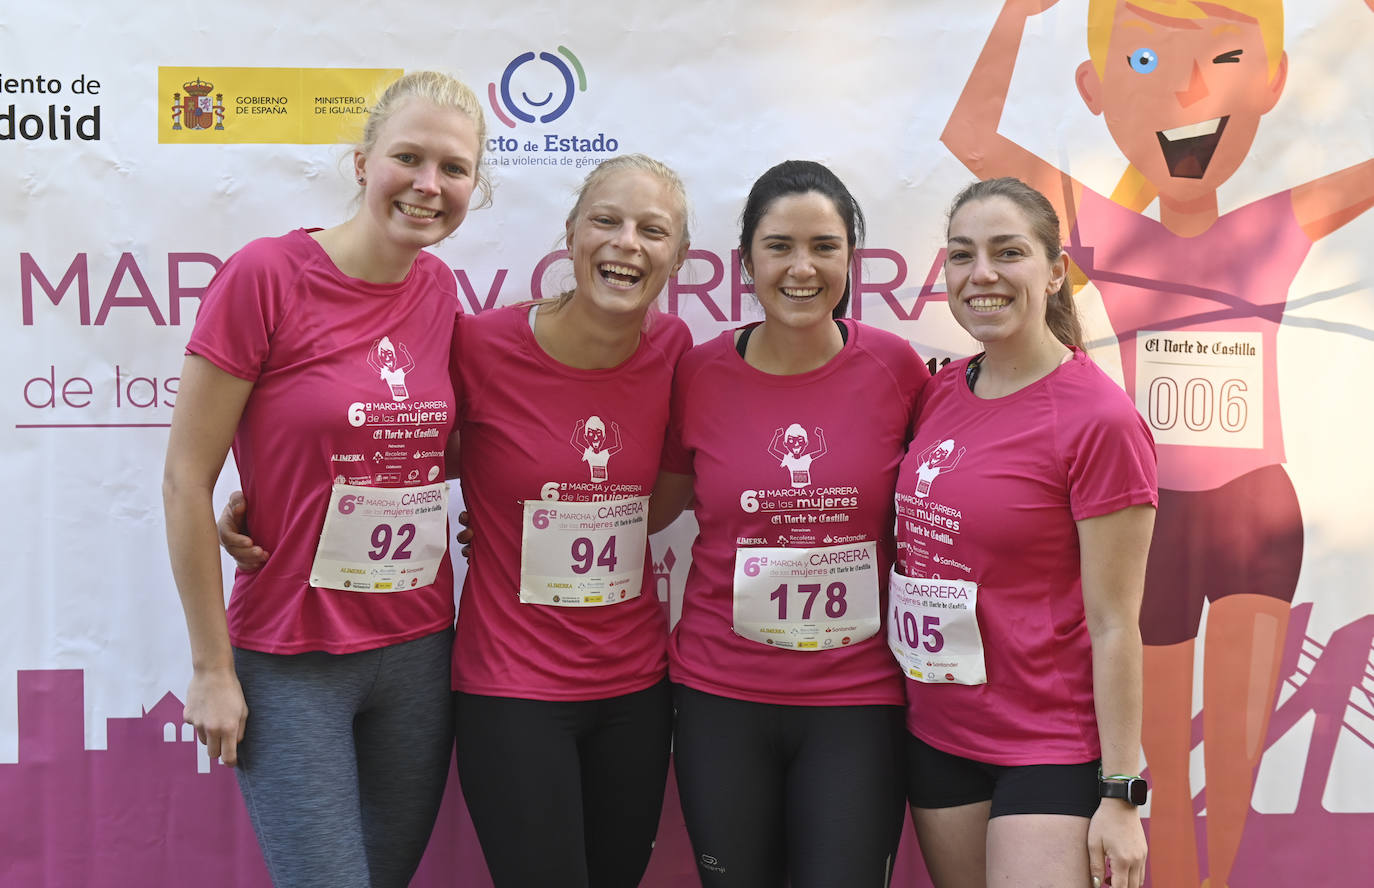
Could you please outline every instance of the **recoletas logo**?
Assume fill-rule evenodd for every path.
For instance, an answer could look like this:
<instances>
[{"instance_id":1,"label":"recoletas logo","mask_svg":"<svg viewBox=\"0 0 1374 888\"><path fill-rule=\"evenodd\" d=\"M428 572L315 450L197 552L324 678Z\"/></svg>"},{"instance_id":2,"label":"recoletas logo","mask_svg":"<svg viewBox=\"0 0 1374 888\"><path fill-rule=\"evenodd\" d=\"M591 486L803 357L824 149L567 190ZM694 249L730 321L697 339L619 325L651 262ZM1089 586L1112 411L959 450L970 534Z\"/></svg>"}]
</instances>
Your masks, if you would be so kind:
<instances>
[{"instance_id":1,"label":"recoletas logo","mask_svg":"<svg viewBox=\"0 0 1374 888\"><path fill-rule=\"evenodd\" d=\"M526 52L512 59L503 71L499 85L493 81L488 88L489 103L495 115L509 128L515 128L518 120L525 123L549 123L561 117L569 109L577 92L585 92L587 88L586 74L576 55L566 47L559 45L556 54L548 52Z\"/></svg>"}]
</instances>

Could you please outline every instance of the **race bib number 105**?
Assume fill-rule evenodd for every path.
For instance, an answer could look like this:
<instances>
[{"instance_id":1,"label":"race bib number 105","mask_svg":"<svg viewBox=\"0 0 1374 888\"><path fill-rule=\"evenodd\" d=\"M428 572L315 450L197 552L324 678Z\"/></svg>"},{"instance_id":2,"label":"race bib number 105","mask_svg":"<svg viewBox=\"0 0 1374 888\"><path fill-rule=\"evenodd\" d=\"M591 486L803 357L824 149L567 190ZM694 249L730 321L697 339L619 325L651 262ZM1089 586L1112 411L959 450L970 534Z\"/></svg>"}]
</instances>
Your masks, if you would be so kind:
<instances>
[{"instance_id":1,"label":"race bib number 105","mask_svg":"<svg viewBox=\"0 0 1374 888\"><path fill-rule=\"evenodd\" d=\"M983 684L987 680L983 646L976 616L978 584L968 581L905 577L894 568L890 574L888 640L889 646L907 678L925 683Z\"/></svg>"}]
</instances>

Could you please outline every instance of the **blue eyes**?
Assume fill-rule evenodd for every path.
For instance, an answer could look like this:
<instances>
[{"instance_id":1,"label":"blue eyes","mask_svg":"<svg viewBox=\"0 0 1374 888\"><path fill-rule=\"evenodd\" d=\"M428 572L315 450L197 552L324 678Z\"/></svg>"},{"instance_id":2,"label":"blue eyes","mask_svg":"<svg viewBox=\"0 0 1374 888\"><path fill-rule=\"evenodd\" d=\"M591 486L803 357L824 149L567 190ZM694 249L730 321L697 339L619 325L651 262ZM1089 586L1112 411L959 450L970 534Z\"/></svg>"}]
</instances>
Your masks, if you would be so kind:
<instances>
[{"instance_id":1,"label":"blue eyes","mask_svg":"<svg viewBox=\"0 0 1374 888\"><path fill-rule=\"evenodd\" d=\"M1132 70L1138 73L1147 74L1155 70L1158 65L1158 57L1154 51L1148 48L1139 48L1128 56L1128 64Z\"/></svg>"}]
</instances>

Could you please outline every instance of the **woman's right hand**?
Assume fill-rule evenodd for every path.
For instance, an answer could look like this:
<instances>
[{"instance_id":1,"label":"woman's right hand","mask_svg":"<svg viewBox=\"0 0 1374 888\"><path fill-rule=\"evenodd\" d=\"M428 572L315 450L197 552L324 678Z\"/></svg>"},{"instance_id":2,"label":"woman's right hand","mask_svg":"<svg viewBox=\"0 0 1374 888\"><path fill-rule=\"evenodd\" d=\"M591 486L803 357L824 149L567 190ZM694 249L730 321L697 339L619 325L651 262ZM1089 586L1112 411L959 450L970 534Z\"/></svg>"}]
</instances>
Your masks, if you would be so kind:
<instances>
[{"instance_id":1,"label":"woman's right hand","mask_svg":"<svg viewBox=\"0 0 1374 888\"><path fill-rule=\"evenodd\" d=\"M205 744L210 759L219 759L224 765L232 767L238 764L238 747L244 736L248 710L235 670L231 666L195 671L188 688L183 717L185 722L193 726L200 742Z\"/></svg>"},{"instance_id":2,"label":"woman's right hand","mask_svg":"<svg viewBox=\"0 0 1374 888\"><path fill-rule=\"evenodd\" d=\"M240 569L246 572L252 572L259 569L266 563L269 553L255 544L247 533L246 520L246 501L241 491L233 491L217 522L217 529L221 546L235 561Z\"/></svg>"}]
</instances>

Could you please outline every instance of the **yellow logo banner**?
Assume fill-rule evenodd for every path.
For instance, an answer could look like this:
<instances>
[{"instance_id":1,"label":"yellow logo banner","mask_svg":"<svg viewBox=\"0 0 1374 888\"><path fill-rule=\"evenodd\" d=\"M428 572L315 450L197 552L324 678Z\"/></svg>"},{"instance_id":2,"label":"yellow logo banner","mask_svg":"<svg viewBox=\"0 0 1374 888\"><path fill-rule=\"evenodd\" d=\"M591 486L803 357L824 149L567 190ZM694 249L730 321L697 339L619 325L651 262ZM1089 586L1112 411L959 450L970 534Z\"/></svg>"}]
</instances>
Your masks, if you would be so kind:
<instances>
[{"instance_id":1,"label":"yellow logo banner","mask_svg":"<svg viewBox=\"0 0 1374 888\"><path fill-rule=\"evenodd\" d=\"M367 111L383 89L403 74L403 69L221 67L192 67L158 66L158 142L172 144L239 144L264 143L315 144L349 143L359 140Z\"/></svg>"}]
</instances>

